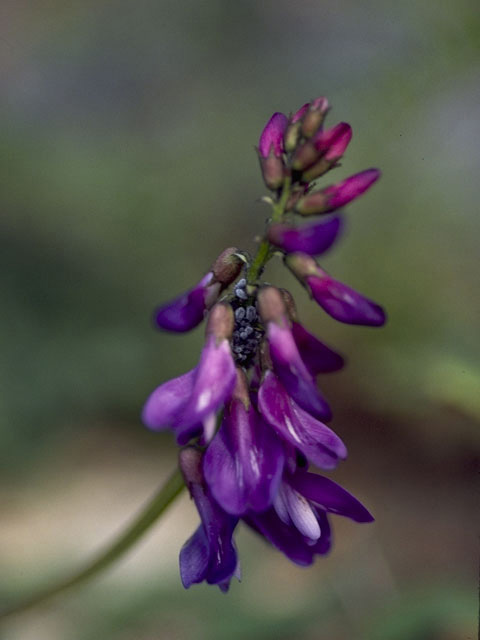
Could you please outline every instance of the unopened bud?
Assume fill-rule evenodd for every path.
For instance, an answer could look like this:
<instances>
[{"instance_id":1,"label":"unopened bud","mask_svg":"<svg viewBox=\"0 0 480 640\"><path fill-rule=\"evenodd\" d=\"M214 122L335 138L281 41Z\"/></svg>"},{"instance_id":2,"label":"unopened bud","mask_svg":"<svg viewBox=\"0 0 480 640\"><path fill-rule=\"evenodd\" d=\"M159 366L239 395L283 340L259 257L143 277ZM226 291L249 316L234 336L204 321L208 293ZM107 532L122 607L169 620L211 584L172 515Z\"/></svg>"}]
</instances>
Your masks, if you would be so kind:
<instances>
[{"instance_id":1,"label":"unopened bud","mask_svg":"<svg viewBox=\"0 0 480 640\"><path fill-rule=\"evenodd\" d=\"M266 286L261 288L258 294L257 301L258 309L263 322L266 324L272 322L283 325L286 323L286 319L287 309L281 292L276 288L272 286Z\"/></svg>"},{"instance_id":2,"label":"unopened bud","mask_svg":"<svg viewBox=\"0 0 480 640\"><path fill-rule=\"evenodd\" d=\"M211 269L214 275L214 282L220 282L223 288L224 288L231 284L238 276L241 270L244 265L244 261L238 253L238 248L231 247L226 249L218 256Z\"/></svg>"},{"instance_id":3,"label":"unopened bud","mask_svg":"<svg viewBox=\"0 0 480 640\"><path fill-rule=\"evenodd\" d=\"M290 152L296 148L301 136L301 121L292 122L288 127L286 131L284 139L284 143L285 151Z\"/></svg>"},{"instance_id":4,"label":"unopened bud","mask_svg":"<svg viewBox=\"0 0 480 640\"><path fill-rule=\"evenodd\" d=\"M207 336L212 335L216 338L217 343L223 340L229 340L232 335L234 327L234 313L232 308L228 303L220 302L213 307L208 316L206 331Z\"/></svg>"},{"instance_id":5,"label":"unopened bud","mask_svg":"<svg viewBox=\"0 0 480 640\"><path fill-rule=\"evenodd\" d=\"M202 467L201 463L202 461L202 455L201 451L191 446L188 446L180 451L179 456L179 465L187 487L191 490L192 484L202 484L203 480Z\"/></svg>"},{"instance_id":6,"label":"unopened bud","mask_svg":"<svg viewBox=\"0 0 480 640\"><path fill-rule=\"evenodd\" d=\"M292 167L294 170L301 171L315 163L319 156L319 153L311 141L307 141L300 146L295 152L292 161Z\"/></svg>"},{"instance_id":7,"label":"unopened bud","mask_svg":"<svg viewBox=\"0 0 480 640\"><path fill-rule=\"evenodd\" d=\"M309 108L303 117L302 122L302 132L305 137L310 138L316 133L321 126L329 109L328 99L321 97L311 102Z\"/></svg>"},{"instance_id":8,"label":"unopened bud","mask_svg":"<svg viewBox=\"0 0 480 640\"><path fill-rule=\"evenodd\" d=\"M259 152L259 159L263 178L266 185L269 189L274 190L278 189L282 186L285 176L286 169L281 156L276 156L271 148L269 155L265 157Z\"/></svg>"},{"instance_id":9,"label":"unopened bud","mask_svg":"<svg viewBox=\"0 0 480 640\"><path fill-rule=\"evenodd\" d=\"M302 180L308 182L321 176L334 166L343 155L352 137L352 128L346 123L343 122L326 131L321 131L315 135L312 141L321 158L303 173Z\"/></svg>"}]
</instances>

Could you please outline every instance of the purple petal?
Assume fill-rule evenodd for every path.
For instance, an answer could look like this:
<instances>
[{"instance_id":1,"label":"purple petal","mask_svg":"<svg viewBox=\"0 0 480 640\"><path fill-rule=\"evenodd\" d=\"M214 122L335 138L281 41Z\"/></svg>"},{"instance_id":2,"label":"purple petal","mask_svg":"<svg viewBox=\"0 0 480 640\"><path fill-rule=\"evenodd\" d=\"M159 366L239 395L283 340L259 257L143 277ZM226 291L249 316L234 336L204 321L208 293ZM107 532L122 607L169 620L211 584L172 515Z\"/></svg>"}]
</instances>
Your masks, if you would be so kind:
<instances>
[{"instance_id":1,"label":"purple petal","mask_svg":"<svg viewBox=\"0 0 480 640\"><path fill-rule=\"evenodd\" d=\"M273 366L276 374L294 400L304 409L319 418L326 420L331 419L331 411L328 404L318 390L315 380L306 367L301 358L289 327L282 327L273 322L269 322L267 332Z\"/></svg>"},{"instance_id":2,"label":"purple petal","mask_svg":"<svg viewBox=\"0 0 480 640\"><path fill-rule=\"evenodd\" d=\"M310 255L319 255L325 253L332 245L336 240L342 228L342 222L339 217L335 217L325 222L319 222L298 227L291 227L285 224L275 224L269 227L267 234L269 241L289 253L300 251Z\"/></svg>"},{"instance_id":3,"label":"purple petal","mask_svg":"<svg viewBox=\"0 0 480 640\"><path fill-rule=\"evenodd\" d=\"M293 524L302 535L312 540L318 540L321 535L320 527L316 517L316 513L308 501L300 494L293 489L288 483L284 482L280 489L284 502L290 518Z\"/></svg>"},{"instance_id":4,"label":"purple petal","mask_svg":"<svg viewBox=\"0 0 480 640\"><path fill-rule=\"evenodd\" d=\"M180 574L183 586L187 589L193 584L199 583L206 579L209 561L209 551L208 544L203 526L201 524L194 534L184 544L180 552L179 562L180 566Z\"/></svg>"},{"instance_id":5,"label":"purple petal","mask_svg":"<svg viewBox=\"0 0 480 640\"><path fill-rule=\"evenodd\" d=\"M313 545L294 527L283 523L273 509L270 509L262 514L249 514L244 519L247 524L263 536L275 547L285 554L291 561L301 566L307 566L312 564L316 553L322 553L317 550L322 548L323 530L320 539ZM326 534L329 534L328 528Z\"/></svg>"},{"instance_id":6,"label":"purple petal","mask_svg":"<svg viewBox=\"0 0 480 640\"><path fill-rule=\"evenodd\" d=\"M288 119L284 114L277 112L270 119L263 130L259 140L259 152L265 159L269 154L272 147L275 156L279 156L284 152L283 140L284 134L288 124Z\"/></svg>"},{"instance_id":7,"label":"purple petal","mask_svg":"<svg viewBox=\"0 0 480 640\"><path fill-rule=\"evenodd\" d=\"M307 499L315 503L328 512L335 513L349 518L357 522L370 522L374 520L373 517L365 507L352 495L333 481L325 477L313 473L298 471L289 478L290 484Z\"/></svg>"},{"instance_id":8,"label":"purple petal","mask_svg":"<svg viewBox=\"0 0 480 640\"><path fill-rule=\"evenodd\" d=\"M175 416L186 403L192 392L196 373L196 368L174 379L168 381L154 390L145 403L142 414L142 420L147 427L154 430L161 430L170 426Z\"/></svg>"},{"instance_id":9,"label":"purple petal","mask_svg":"<svg viewBox=\"0 0 480 640\"><path fill-rule=\"evenodd\" d=\"M231 395L235 384L236 376L235 364L232 357L228 340L222 340L217 346L215 336L210 336L207 340L199 363L197 367L193 387L181 412L176 415L172 425L176 431L179 444L187 442L191 435L191 430L220 408Z\"/></svg>"},{"instance_id":10,"label":"purple petal","mask_svg":"<svg viewBox=\"0 0 480 640\"><path fill-rule=\"evenodd\" d=\"M340 207L345 205L361 195L371 187L379 178L381 174L378 169L369 169L352 176L340 183L326 188L321 192L328 197L328 205L325 211L332 211Z\"/></svg>"},{"instance_id":11,"label":"purple petal","mask_svg":"<svg viewBox=\"0 0 480 640\"><path fill-rule=\"evenodd\" d=\"M341 157L344 153L352 137L352 130L349 124L342 122L327 130L319 132L315 137L313 141L316 149L320 153L328 160L335 160Z\"/></svg>"},{"instance_id":12,"label":"purple petal","mask_svg":"<svg viewBox=\"0 0 480 640\"><path fill-rule=\"evenodd\" d=\"M203 320L205 309L206 288L213 278L213 273L209 272L196 286L182 295L170 302L157 308L154 313L154 324L158 328L176 332L185 332L194 328Z\"/></svg>"},{"instance_id":13,"label":"purple petal","mask_svg":"<svg viewBox=\"0 0 480 640\"><path fill-rule=\"evenodd\" d=\"M345 365L343 357L331 349L306 330L302 325L297 322L292 322L292 333L301 357L305 365L312 375L315 376L321 373L328 373L337 371Z\"/></svg>"},{"instance_id":14,"label":"purple petal","mask_svg":"<svg viewBox=\"0 0 480 640\"><path fill-rule=\"evenodd\" d=\"M323 469L333 469L338 463L339 459L344 459L347 455L346 447L341 440L333 431L310 415L294 402L272 372L267 372L258 394L258 407L265 420L287 441L300 451L314 464Z\"/></svg>"},{"instance_id":15,"label":"purple petal","mask_svg":"<svg viewBox=\"0 0 480 640\"><path fill-rule=\"evenodd\" d=\"M382 326L386 321L386 315L382 307L344 284L332 278L327 273L320 276L307 276L305 280L316 302L330 315L338 321L349 324L372 326Z\"/></svg>"},{"instance_id":16,"label":"purple petal","mask_svg":"<svg viewBox=\"0 0 480 640\"><path fill-rule=\"evenodd\" d=\"M284 462L284 453L280 442L271 428L263 423L252 406L247 411L241 401L233 400L220 429L206 451L204 458L204 475L215 499L226 512L233 514L242 514L248 509L255 511L264 511L270 506L280 483Z\"/></svg>"}]
</instances>

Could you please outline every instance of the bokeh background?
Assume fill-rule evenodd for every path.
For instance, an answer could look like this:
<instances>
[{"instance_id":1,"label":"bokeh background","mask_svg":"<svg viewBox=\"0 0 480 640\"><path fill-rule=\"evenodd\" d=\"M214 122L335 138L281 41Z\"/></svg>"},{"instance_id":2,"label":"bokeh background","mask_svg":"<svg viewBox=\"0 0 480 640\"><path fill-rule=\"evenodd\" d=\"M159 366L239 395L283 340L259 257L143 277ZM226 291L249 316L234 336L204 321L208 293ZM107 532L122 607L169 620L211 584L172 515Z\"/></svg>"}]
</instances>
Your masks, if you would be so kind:
<instances>
[{"instance_id":1,"label":"bokeh background","mask_svg":"<svg viewBox=\"0 0 480 640\"><path fill-rule=\"evenodd\" d=\"M478 251L478 131L480 15L475 1L313 0L224 1L210 0L64 1L4 0L0 6L0 280L1 300L0 418L2 503L0 597L5 604L75 568L119 531L176 465L172 436L147 432L138 419L143 400L155 385L194 366L202 343L202 328L184 337L153 332L150 322L151 308L195 283L222 249L233 244L251 250L268 212L258 198L265 193L253 148L263 125L274 110L289 112L317 95L327 95L333 107L328 124L347 119L355 135L337 179L371 166L381 167L384 177L365 197L349 207L347 233L321 264L338 277L386 306L391 320L382 331L336 324L309 301L290 276L273 264L267 277L294 290L304 324L349 356L349 368L320 381L335 410L334 428L349 446L350 456L334 477L361 498L376 516L376 524L361 526L336 518L334 552L308 570L297 568L248 530L238 534L244 579L226 595L201 584L184 593L178 576L177 553L198 522L194 508L184 494L135 550L94 583L6 622L1 637L10 640L157 640L195 639L466 640L475 636L478 551L478 509L473 488L478 470L480 405Z\"/></svg>"}]
</instances>

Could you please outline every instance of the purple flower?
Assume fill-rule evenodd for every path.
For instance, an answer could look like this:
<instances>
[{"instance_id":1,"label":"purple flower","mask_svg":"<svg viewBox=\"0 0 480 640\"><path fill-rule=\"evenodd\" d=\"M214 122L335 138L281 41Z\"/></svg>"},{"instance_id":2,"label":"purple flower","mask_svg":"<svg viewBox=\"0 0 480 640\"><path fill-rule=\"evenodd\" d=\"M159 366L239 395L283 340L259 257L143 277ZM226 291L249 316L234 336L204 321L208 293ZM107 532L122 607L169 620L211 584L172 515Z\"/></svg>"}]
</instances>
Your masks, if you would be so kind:
<instances>
[{"instance_id":1,"label":"purple flower","mask_svg":"<svg viewBox=\"0 0 480 640\"><path fill-rule=\"evenodd\" d=\"M157 328L177 332L185 332L194 328L203 320L205 311L215 303L221 291L237 277L243 265L243 261L238 254L236 248L227 248L222 252L213 265L211 270L203 277L197 285L185 293L171 301L157 308L154 313L154 323Z\"/></svg>"},{"instance_id":2,"label":"purple flower","mask_svg":"<svg viewBox=\"0 0 480 640\"><path fill-rule=\"evenodd\" d=\"M334 217L329 220L301 226L295 227L280 223L271 225L268 230L267 237L270 242L288 253L301 251L310 255L319 255L325 253L333 244L337 239L342 227L342 220L338 217Z\"/></svg>"},{"instance_id":3,"label":"purple flower","mask_svg":"<svg viewBox=\"0 0 480 640\"><path fill-rule=\"evenodd\" d=\"M342 182L328 187L322 190L313 192L308 194L296 202L296 211L303 215L311 215L331 212L347 204L361 195L366 191L377 181L380 176L380 171L377 169L369 169L351 176Z\"/></svg>"},{"instance_id":4,"label":"purple flower","mask_svg":"<svg viewBox=\"0 0 480 640\"><path fill-rule=\"evenodd\" d=\"M146 426L154 430L161 430L170 426L174 431L179 444L185 444L193 437L202 433L207 442L213 437L217 412L230 397L234 388L236 377L236 370L230 347L229 340L232 334L234 321L232 308L228 304L218 303L209 314L206 342L199 363L195 369L158 387L148 398L143 410L142 419Z\"/></svg>"},{"instance_id":5,"label":"purple flower","mask_svg":"<svg viewBox=\"0 0 480 640\"><path fill-rule=\"evenodd\" d=\"M209 584L216 584L224 592L228 591L230 580L234 576L240 579L239 565L233 539L233 535L238 519L224 512L213 499L203 479L201 469L201 452L189 446L180 453L180 464L185 480L198 511L202 522L193 535L182 547L179 558L181 579L184 587L188 588L193 584L205 581Z\"/></svg>"},{"instance_id":6,"label":"purple flower","mask_svg":"<svg viewBox=\"0 0 480 640\"><path fill-rule=\"evenodd\" d=\"M283 113L275 112L272 116L264 128L260 136L258 149L260 154L263 158L267 158L272 152L274 156L280 157L284 152L283 139L288 123L288 119Z\"/></svg>"},{"instance_id":7,"label":"purple flower","mask_svg":"<svg viewBox=\"0 0 480 640\"><path fill-rule=\"evenodd\" d=\"M258 393L258 408L263 417L277 432L284 439L299 450L310 462L323 469L332 469L336 467L339 461L346 458L347 450L340 438L329 428L300 407L289 395L272 371L267 371Z\"/></svg>"},{"instance_id":8,"label":"purple flower","mask_svg":"<svg viewBox=\"0 0 480 640\"><path fill-rule=\"evenodd\" d=\"M331 544L331 532L327 514L333 513L347 517L357 522L372 522L373 518L366 508L348 492L332 481L320 475L297 470L293 475L286 474L279 491L273 508L261 514L250 513L244 518L247 523L295 563L304 566L311 565L316 555L323 555L329 551Z\"/></svg>"},{"instance_id":9,"label":"purple flower","mask_svg":"<svg viewBox=\"0 0 480 640\"><path fill-rule=\"evenodd\" d=\"M386 314L381 306L344 284L336 280L319 267L313 258L302 253L294 253L288 255L285 260L288 267L307 289L318 304L330 315L338 321L349 324L372 326L382 326L386 321Z\"/></svg>"},{"instance_id":10,"label":"purple flower","mask_svg":"<svg viewBox=\"0 0 480 640\"><path fill-rule=\"evenodd\" d=\"M248 382L242 369L237 369L237 385L232 399L226 409L222 425L207 449L204 458L204 472L205 478L215 499L226 512L236 515L244 514L249 508L253 511L265 511L272 503L281 479L284 463L284 454L282 446L272 429L265 424L251 403L248 390Z\"/></svg>"},{"instance_id":11,"label":"purple flower","mask_svg":"<svg viewBox=\"0 0 480 640\"><path fill-rule=\"evenodd\" d=\"M258 295L258 302L260 314L266 326L269 351L274 371L290 395L304 410L321 419L328 421L331 417L331 411L328 404L319 391L314 378L302 360L291 331L287 317L287 312L282 295L276 288L269 286L262 288Z\"/></svg>"}]
</instances>

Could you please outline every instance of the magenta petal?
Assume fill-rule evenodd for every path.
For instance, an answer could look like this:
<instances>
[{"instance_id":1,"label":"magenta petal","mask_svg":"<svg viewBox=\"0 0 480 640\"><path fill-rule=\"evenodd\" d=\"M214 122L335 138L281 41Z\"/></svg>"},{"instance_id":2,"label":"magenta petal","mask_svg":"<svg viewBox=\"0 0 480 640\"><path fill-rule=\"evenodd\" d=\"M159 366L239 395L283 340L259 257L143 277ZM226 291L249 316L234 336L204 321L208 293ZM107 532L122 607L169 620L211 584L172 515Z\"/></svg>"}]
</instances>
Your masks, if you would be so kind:
<instances>
[{"instance_id":1,"label":"magenta petal","mask_svg":"<svg viewBox=\"0 0 480 640\"><path fill-rule=\"evenodd\" d=\"M254 511L265 511L271 504L280 482L284 463L284 455L282 446L272 429L263 423L252 406L248 411L240 400L234 400L226 414L222 425L205 453L203 466L205 478L215 499L226 512L239 515L250 509Z\"/></svg>"},{"instance_id":2,"label":"magenta petal","mask_svg":"<svg viewBox=\"0 0 480 640\"><path fill-rule=\"evenodd\" d=\"M331 410L326 400L322 397L314 379L303 362L291 332L289 328L280 326L270 321L268 325L268 339L274 371L290 395L303 409L324 420L329 420L331 416Z\"/></svg>"},{"instance_id":3,"label":"magenta petal","mask_svg":"<svg viewBox=\"0 0 480 640\"><path fill-rule=\"evenodd\" d=\"M335 160L341 157L344 153L352 137L352 129L348 123L342 122L327 130L319 132L314 139L314 145L318 152L325 156L326 160Z\"/></svg>"},{"instance_id":4,"label":"magenta petal","mask_svg":"<svg viewBox=\"0 0 480 640\"><path fill-rule=\"evenodd\" d=\"M326 312L338 321L349 324L372 326L382 326L386 321L386 315L382 307L349 287L325 274L321 277L308 275L305 279L315 300Z\"/></svg>"},{"instance_id":5,"label":"magenta petal","mask_svg":"<svg viewBox=\"0 0 480 640\"><path fill-rule=\"evenodd\" d=\"M275 224L269 227L268 232L268 239L278 247L289 253L300 251L309 255L319 255L325 253L332 245L336 240L342 228L342 222L339 217L335 217L327 221L323 221L298 227L291 227L285 224Z\"/></svg>"},{"instance_id":6,"label":"magenta petal","mask_svg":"<svg viewBox=\"0 0 480 640\"><path fill-rule=\"evenodd\" d=\"M175 417L173 424L177 434L177 439L180 444L184 444L189 439L190 433L193 428L219 409L231 395L236 381L236 371L229 344L227 340L222 340L218 346L214 336L210 336L207 340L197 367L192 389L183 408Z\"/></svg>"},{"instance_id":7,"label":"magenta petal","mask_svg":"<svg viewBox=\"0 0 480 640\"><path fill-rule=\"evenodd\" d=\"M258 400L258 407L265 420L288 442L304 454L309 461L323 469L332 469L336 467L340 459L346 459L347 451L343 442L332 430L305 411L293 401L272 372L267 372L259 391Z\"/></svg>"},{"instance_id":8,"label":"magenta petal","mask_svg":"<svg viewBox=\"0 0 480 640\"><path fill-rule=\"evenodd\" d=\"M213 277L213 273L210 272L193 288L177 298L170 302L157 308L154 313L154 324L158 328L176 332L185 332L194 328L203 320L205 309L206 288Z\"/></svg>"},{"instance_id":9,"label":"magenta petal","mask_svg":"<svg viewBox=\"0 0 480 640\"><path fill-rule=\"evenodd\" d=\"M144 406L142 413L142 420L147 427L154 430L161 430L170 426L175 416L186 403L192 392L196 372L196 368L186 373L161 385L151 393Z\"/></svg>"},{"instance_id":10,"label":"magenta petal","mask_svg":"<svg viewBox=\"0 0 480 640\"><path fill-rule=\"evenodd\" d=\"M290 485L307 499L318 505L328 512L335 513L349 518L357 522L370 522L374 520L373 516L369 512L353 495L331 480L325 477L315 474L307 472L297 472L289 478Z\"/></svg>"},{"instance_id":11,"label":"magenta petal","mask_svg":"<svg viewBox=\"0 0 480 640\"><path fill-rule=\"evenodd\" d=\"M379 169L369 169L352 176L337 185L333 185L324 189L322 193L328 196L328 205L325 211L332 211L340 207L345 205L364 193L378 180L381 175Z\"/></svg>"},{"instance_id":12,"label":"magenta petal","mask_svg":"<svg viewBox=\"0 0 480 640\"><path fill-rule=\"evenodd\" d=\"M263 130L259 140L259 152L264 158L268 157L271 148L273 148L273 152L275 156L279 156L284 152L283 140L284 134L288 124L288 119L284 114L277 112L270 119Z\"/></svg>"},{"instance_id":13,"label":"magenta petal","mask_svg":"<svg viewBox=\"0 0 480 640\"><path fill-rule=\"evenodd\" d=\"M305 365L312 375L315 376L321 373L328 373L337 371L345 365L343 357L331 349L306 330L299 322L292 322L292 333L301 357Z\"/></svg>"},{"instance_id":14,"label":"magenta petal","mask_svg":"<svg viewBox=\"0 0 480 640\"><path fill-rule=\"evenodd\" d=\"M294 123L302 119L305 114L309 108L310 107L310 103L306 103L299 109L298 109L296 113L292 116L291 121L291 123Z\"/></svg>"}]
</instances>

